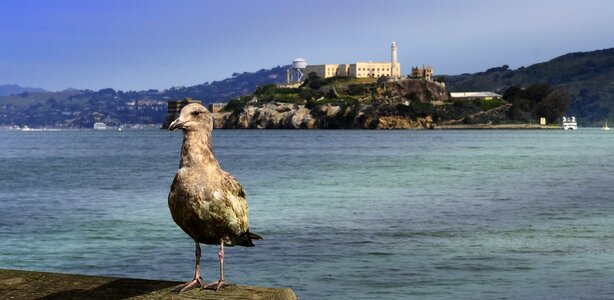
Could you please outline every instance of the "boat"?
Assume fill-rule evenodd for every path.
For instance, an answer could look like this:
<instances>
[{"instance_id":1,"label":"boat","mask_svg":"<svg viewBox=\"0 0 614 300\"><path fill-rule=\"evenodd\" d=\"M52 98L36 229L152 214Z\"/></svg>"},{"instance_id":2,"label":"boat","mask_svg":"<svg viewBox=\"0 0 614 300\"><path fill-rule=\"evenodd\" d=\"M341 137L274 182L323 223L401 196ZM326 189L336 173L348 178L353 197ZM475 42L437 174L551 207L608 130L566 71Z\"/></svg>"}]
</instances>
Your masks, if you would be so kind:
<instances>
[{"instance_id":1,"label":"boat","mask_svg":"<svg viewBox=\"0 0 614 300\"><path fill-rule=\"evenodd\" d=\"M93 129L100 130L106 130L107 128L106 124L102 122L98 122L94 123Z\"/></svg>"},{"instance_id":2,"label":"boat","mask_svg":"<svg viewBox=\"0 0 614 300\"><path fill-rule=\"evenodd\" d=\"M577 130L577 124L575 116L571 116L573 117L563 117L562 120L562 125L564 130Z\"/></svg>"},{"instance_id":3,"label":"boat","mask_svg":"<svg viewBox=\"0 0 614 300\"><path fill-rule=\"evenodd\" d=\"M610 129L608 126L607 121L606 119L604 126L603 125L602 130L607 131L611 130Z\"/></svg>"}]
</instances>

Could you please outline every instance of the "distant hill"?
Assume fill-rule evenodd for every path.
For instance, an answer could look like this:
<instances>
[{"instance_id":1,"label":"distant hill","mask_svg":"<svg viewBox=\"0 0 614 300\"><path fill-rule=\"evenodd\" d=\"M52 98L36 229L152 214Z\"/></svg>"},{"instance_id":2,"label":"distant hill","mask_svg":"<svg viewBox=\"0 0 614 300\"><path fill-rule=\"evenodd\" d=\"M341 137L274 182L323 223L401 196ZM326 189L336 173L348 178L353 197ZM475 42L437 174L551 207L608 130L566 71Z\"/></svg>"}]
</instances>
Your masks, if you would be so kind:
<instances>
[{"instance_id":1,"label":"distant hill","mask_svg":"<svg viewBox=\"0 0 614 300\"><path fill-rule=\"evenodd\" d=\"M567 90L571 95L571 102L567 115L575 115L583 126L599 126L607 119L614 122L614 48L596 51L572 53L555 58L549 61L513 70L506 65L489 69L483 72L450 76L444 76L449 92L466 91L496 91L501 93L510 86L517 85L525 87L535 83L550 83L554 88Z\"/></svg>"},{"instance_id":2,"label":"distant hill","mask_svg":"<svg viewBox=\"0 0 614 300\"><path fill-rule=\"evenodd\" d=\"M233 73L231 77L220 81L207 82L202 84L188 87L177 87L162 91L158 94L163 98L168 99L181 99L186 97L190 97L196 99L201 100L205 103L220 102L227 102L237 97L253 93L257 87L268 84L285 82L286 78L286 71L289 66L278 66L271 69L264 69L254 72Z\"/></svg>"},{"instance_id":3,"label":"distant hill","mask_svg":"<svg viewBox=\"0 0 614 300\"><path fill-rule=\"evenodd\" d=\"M15 84L9 84L5 85L0 85L0 97L20 94L25 92L28 93L37 93L46 92L46 90L40 88L22 87Z\"/></svg>"},{"instance_id":4,"label":"distant hill","mask_svg":"<svg viewBox=\"0 0 614 300\"><path fill-rule=\"evenodd\" d=\"M125 92L108 88L97 91L72 89L59 92L50 92L40 89L33 89L21 88L15 85L6 85L6 93L0 96L0 125L13 125L35 127L42 127L46 126L71 128L90 127L97 121L104 121L111 125L128 124L161 124L165 119L167 106L165 101L189 97L200 100L205 104L216 102L227 102L235 98L253 93L257 87L268 84L285 82L287 66L278 66L270 69L263 69L253 72L234 73L231 77L220 81L206 82L202 84L186 87L175 87L164 90L129 91Z\"/></svg>"}]
</instances>

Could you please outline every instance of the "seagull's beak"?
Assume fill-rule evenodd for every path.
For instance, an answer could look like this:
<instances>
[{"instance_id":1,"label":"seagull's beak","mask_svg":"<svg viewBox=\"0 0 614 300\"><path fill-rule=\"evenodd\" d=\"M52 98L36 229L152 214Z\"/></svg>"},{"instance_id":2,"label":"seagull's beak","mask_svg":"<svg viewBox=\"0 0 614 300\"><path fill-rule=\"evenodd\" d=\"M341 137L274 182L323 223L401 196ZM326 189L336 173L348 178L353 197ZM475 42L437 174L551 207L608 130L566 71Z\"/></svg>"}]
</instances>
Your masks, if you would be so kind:
<instances>
[{"instance_id":1,"label":"seagull's beak","mask_svg":"<svg viewBox=\"0 0 614 300\"><path fill-rule=\"evenodd\" d=\"M169 125L169 131L173 131L179 128L182 128L183 126L183 122L181 122L180 118L178 118Z\"/></svg>"}]
</instances>

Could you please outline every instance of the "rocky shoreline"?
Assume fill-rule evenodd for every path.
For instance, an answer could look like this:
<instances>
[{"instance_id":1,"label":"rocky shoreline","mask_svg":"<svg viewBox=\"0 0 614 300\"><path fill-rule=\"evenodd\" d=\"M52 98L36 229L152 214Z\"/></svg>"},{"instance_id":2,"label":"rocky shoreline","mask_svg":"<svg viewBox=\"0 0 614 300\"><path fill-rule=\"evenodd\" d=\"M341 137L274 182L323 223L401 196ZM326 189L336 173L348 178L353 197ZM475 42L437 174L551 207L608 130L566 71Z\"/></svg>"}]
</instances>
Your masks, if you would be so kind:
<instances>
[{"instance_id":1,"label":"rocky shoreline","mask_svg":"<svg viewBox=\"0 0 614 300\"><path fill-rule=\"evenodd\" d=\"M462 124L461 120L454 122L447 121L436 124L430 115L413 119L408 117L395 115L383 115L374 114L372 106L353 107L349 106L324 105L309 109L303 105L271 102L258 106L247 106L243 109L232 112L222 112L214 113L214 128L221 129L409 129L418 130L425 129L448 130L471 129L561 129L560 125L518 124ZM501 113L500 109L492 110L493 114Z\"/></svg>"}]
</instances>

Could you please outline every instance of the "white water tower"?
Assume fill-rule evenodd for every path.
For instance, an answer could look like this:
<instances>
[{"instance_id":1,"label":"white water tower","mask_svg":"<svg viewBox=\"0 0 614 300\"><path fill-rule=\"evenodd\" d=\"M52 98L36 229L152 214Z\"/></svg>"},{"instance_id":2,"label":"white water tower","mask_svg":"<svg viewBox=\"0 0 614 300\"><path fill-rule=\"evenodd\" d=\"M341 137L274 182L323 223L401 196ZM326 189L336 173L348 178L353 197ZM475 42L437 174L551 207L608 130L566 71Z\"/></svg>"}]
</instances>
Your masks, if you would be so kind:
<instances>
[{"instance_id":1,"label":"white water tower","mask_svg":"<svg viewBox=\"0 0 614 300\"><path fill-rule=\"evenodd\" d=\"M303 69L304 70L307 66L308 64L306 60L302 58L298 58L292 61L292 67L288 77L288 81L291 82L297 82L302 80L304 75Z\"/></svg>"}]
</instances>

